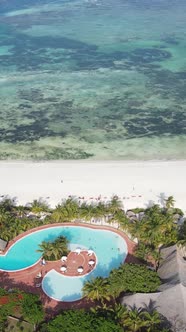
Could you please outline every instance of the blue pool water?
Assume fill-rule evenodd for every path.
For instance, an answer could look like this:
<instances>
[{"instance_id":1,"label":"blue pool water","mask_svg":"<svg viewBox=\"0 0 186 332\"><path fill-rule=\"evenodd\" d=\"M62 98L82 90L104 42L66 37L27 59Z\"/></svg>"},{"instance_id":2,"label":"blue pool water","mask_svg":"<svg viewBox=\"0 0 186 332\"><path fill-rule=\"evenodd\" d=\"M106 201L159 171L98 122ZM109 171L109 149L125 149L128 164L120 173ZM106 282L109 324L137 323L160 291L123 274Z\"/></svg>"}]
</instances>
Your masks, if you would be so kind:
<instances>
[{"instance_id":1,"label":"blue pool water","mask_svg":"<svg viewBox=\"0 0 186 332\"><path fill-rule=\"evenodd\" d=\"M34 232L22 238L12 246L5 256L0 256L0 270L9 271L21 270L33 265L40 259L42 253L38 253L39 245L42 241L52 241L60 235L67 237L70 242L70 249L73 250L78 246L84 249L92 249L95 253L97 257L97 264L94 270L89 274L84 276L72 277L64 276L52 269L43 279L42 286L45 293L52 298L61 301L74 301L81 298L82 294L81 290L84 282L94 277L100 276L107 277L112 269L118 267L125 260L127 253L127 245L125 241L122 237L111 231L92 229L86 227L68 226L57 226L55 227L49 227L45 229Z\"/></svg>"}]
</instances>

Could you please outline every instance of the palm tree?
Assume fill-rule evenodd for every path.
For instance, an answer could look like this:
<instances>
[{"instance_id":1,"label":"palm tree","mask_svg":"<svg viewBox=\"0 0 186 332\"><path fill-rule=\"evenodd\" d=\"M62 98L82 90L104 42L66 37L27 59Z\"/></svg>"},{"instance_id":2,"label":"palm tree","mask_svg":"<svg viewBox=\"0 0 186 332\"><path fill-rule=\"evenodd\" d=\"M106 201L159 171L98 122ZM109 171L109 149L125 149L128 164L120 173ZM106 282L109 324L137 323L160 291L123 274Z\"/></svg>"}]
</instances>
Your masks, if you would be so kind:
<instances>
[{"instance_id":1,"label":"palm tree","mask_svg":"<svg viewBox=\"0 0 186 332\"><path fill-rule=\"evenodd\" d=\"M154 332L156 327L160 324L161 320L160 315L157 310L153 310L152 312L144 311L141 313L141 318L142 316L145 322L146 330L148 332Z\"/></svg>"},{"instance_id":2,"label":"palm tree","mask_svg":"<svg viewBox=\"0 0 186 332\"><path fill-rule=\"evenodd\" d=\"M87 221L91 221L91 219L94 215L94 205L90 204L89 205L84 202L83 202L80 207L79 212L79 218L82 219L86 220Z\"/></svg>"},{"instance_id":3,"label":"palm tree","mask_svg":"<svg viewBox=\"0 0 186 332\"><path fill-rule=\"evenodd\" d=\"M102 220L104 218L105 220L105 216L107 211L105 205L101 202L98 203L98 204L93 207L93 216L95 219Z\"/></svg>"},{"instance_id":4,"label":"palm tree","mask_svg":"<svg viewBox=\"0 0 186 332\"><path fill-rule=\"evenodd\" d=\"M149 216L153 215L153 216L158 214L161 213L161 207L157 204L155 204L149 208L148 207L145 211L145 215Z\"/></svg>"},{"instance_id":5,"label":"palm tree","mask_svg":"<svg viewBox=\"0 0 186 332\"><path fill-rule=\"evenodd\" d=\"M165 198L165 205L167 210L169 210L169 209L174 207L174 205L175 201L173 196L169 196L166 200Z\"/></svg>"},{"instance_id":6,"label":"palm tree","mask_svg":"<svg viewBox=\"0 0 186 332\"><path fill-rule=\"evenodd\" d=\"M10 198L7 196L2 200L0 202L0 210L5 210L7 212L13 212L15 208L16 204L15 202L15 198Z\"/></svg>"},{"instance_id":7,"label":"palm tree","mask_svg":"<svg viewBox=\"0 0 186 332\"><path fill-rule=\"evenodd\" d=\"M93 301L99 301L104 304L104 300L108 301L110 300L110 296L108 290L108 280L101 277L98 277L96 278L86 282L83 287L83 295L87 297L89 299Z\"/></svg>"},{"instance_id":8,"label":"palm tree","mask_svg":"<svg viewBox=\"0 0 186 332\"><path fill-rule=\"evenodd\" d=\"M137 309L134 305L128 312L128 317L122 321L124 327L127 327L127 331L132 332L136 332L141 331L141 330L146 324L141 314L142 310L141 308Z\"/></svg>"},{"instance_id":9,"label":"palm tree","mask_svg":"<svg viewBox=\"0 0 186 332\"><path fill-rule=\"evenodd\" d=\"M53 243L53 244L58 250L58 254L59 252L58 256L60 256L59 258L63 255L67 255L69 251L68 249L68 245L69 241L66 237L62 236L59 236Z\"/></svg>"},{"instance_id":10,"label":"palm tree","mask_svg":"<svg viewBox=\"0 0 186 332\"><path fill-rule=\"evenodd\" d=\"M45 212L49 210L49 208L46 202L42 201L41 199L39 200L34 199L32 203L30 203L31 211L36 214L38 214L42 212Z\"/></svg>"},{"instance_id":11,"label":"palm tree","mask_svg":"<svg viewBox=\"0 0 186 332\"><path fill-rule=\"evenodd\" d=\"M134 229L132 230L139 240L146 244L150 246L153 246L157 248L163 243L165 244L169 244L175 242L176 230L176 226L173 222L173 217L169 214L165 214L163 210L157 205L154 205L154 206L146 210L145 215L141 222L137 222L135 226L138 226L138 230L137 228L138 233L136 234L136 230L133 225L132 225Z\"/></svg>"},{"instance_id":12,"label":"palm tree","mask_svg":"<svg viewBox=\"0 0 186 332\"><path fill-rule=\"evenodd\" d=\"M25 221L25 219L21 219L17 218L15 219L14 220L14 224L12 225L13 227L16 226L19 228L19 234L26 231L26 230L31 227L28 227L28 225ZM33 227L32 223L31 226Z\"/></svg>"},{"instance_id":13,"label":"palm tree","mask_svg":"<svg viewBox=\"0 0 186 332\"><path fill-rule=\"evenodd\" d=\"M135 251L136 256L140 259L146 261L148 260L148 258L152 251L152 248L151 247L147 245L142 242L140 242L136 248Z\"/></svg>"},{"instance_id":14,"label":"palm tree","mask_svg":"<svg viewBox=\"0 0 186 332\"><path fill-rule=\"evenodd\" d=\"M8 213L6 215L6 219L5 219L3 224L1 226L1 238L2 238L7 241L8 241L14 238L21 233L22 233L27 230L27 223L22 222L22 220L18 219L16 219Z\"/></svg>"},{"instance_id":15,"label":"palm tree","mask_svg":"<svg viewBox=\"0 0 186 332\"><path fill-rule=\"evenodd\" d=\"M107 207L108 211L109 212L113 214L117 212L119 210L123 209L123 205L122 201L117 197L119 196L114 195L111 199L111 200L108 205Z\"/></svg>"},{"instance_id":16,"label":"palm tree","mask_svg":"<svg viewBox=\"0 0 186 332\"><path fill-rule=\"evenodd\" d=\"M138 240L142 240L141 238L141 234L144 234L143 229L143 224L141 222L137 221L131 222L129 220L128 228L129 232L133 238L137 238Z\"/></svg>"},{"instance_id":17,"label":"palm tree","mask_svg":"<svg viewBox=\"0 0 186 332\"><path fill-rule=\"evenodd\" d=\"M115 303L113 307L111 307L110 311L112 311L115 319L117 322L123 325L123 323L128 316L128 311L127 306L116 303Z\"/></svg>"},{"instance_id":18,"label":"palm tree","mask_svg":"<svg viewBox=\"0 0 186 332\"><path fill-rule=\"evenodd\" d=\"M172 214L168 213L166 213L166 215L162 217L161 221L160 228L162 243L165 244L170 245L168 244L175 243L177 240L177 226L174 222L174 219Z\"/></svg>"},{"instance_id":19,"label":"palm tree","mask_svg":"<svg viewBox=\"0 0 186 332\"><path fill-rule=\"evenodd\" d=\"M175 225L173 215L169 213L166 213L166 215L163 215L161 221L162 231L169 232L174 228L178 227Z\"/></svg>"},{"instance_id":20,"label":"palm tree","mask_svg":"<svg viewBox=\"0 0 186 332\"><path fill-rule=\"evenodd\" d=\"M48 242L44 241L39 245L40 249L37 250L37 252L41 252L44 259L45 258L47 260L56 260L60 259L63 255L67 255L69 251L67 245L68 247L68 242L69 242L67 238L63 236L59 236L56 240L52 242Z\"/></svg>"},{"instance_id":21,"label":"palm tree","mask_svg":"<svg viewBox=\"0 0 186 332\"><path fill-rule=\"evenodd\" d=\"M150 227L150 223L146 223L143 228L141 228L140 240L145 243L145 244L149 246L153 246L157 247L161 244L163 243L162 234L162 233L160 230L160 225L154 224L153 225L153 221Z\"/></svg>"},{"instance_id":22,"label":"palm tree","mask_svg":"<svg viewBox=\"0 0 186 332\"><path fill-rule=\"evenodd\" d=\"M60 204L58 204L55 209L54 209L52 214L51 216L51 220L58 223L59 222L64 222L65 220L65 216L63 215L65 215L63 206Z\"/></svg>"},{"instance_id":23,"label":"palm tree","mask_svg":"<svg viewBox=\"0 0 186 332\"><path fill-rule=\"evenodd\" d=\"M43 241L40 245L39 243L39 248L41 248L36 251L42 253L42 257L46 259L50 259L53 254L53 247L50 246L50 242Z\"/></svg>"},{"instance_id":24,"label":"palm tree","mask_svg":"<svg viewBox=\"0 0 186 332\"><path fill-rule=\"evenodd\" d=\"M123 321L128 318L128 311L127 306L123 305L120 304L115 302L114 305L112 302L111 304L105 303L101 303L101 305L96 305L95 307L91 307L90 310L94 313L100 315L104 317L108 316L108 315L112 317L115 321L121 325L123 325Z\"/></svg>"},{"instance_id":25,"label":"palm tree","mask_svg":"<svg viewBox=\"0 0 186 332\"><path fill-rule=\"evenodd\" d=\"M60 254L59 249L59 247L55 244L57 243L49 243L49 248L51 253L49 257L43 257L46 258L48 260L58 260L62 257L63 253Z\"/></svg>"},{"instance_id":26,"label":"palm tree","mask_svg":"<svg viewBox=\"0 0 186 332\"><path fill-rule=\"evenodd\" d=\"M6 223L7 219L12 218L11 214L8 212L4 210L0 210L0 226L4 225Z\"/></svg>"},{"instance_id":27,"label":"palm tree","mask_svg":"<svg viewBox=\"0 0 186 332\"><path fill-rule=\"evenodd\" d=\"M18 217L23 218L25 214L26 209L25 206L20 205L16 207L16 212Z\"/></svg>"},{"instance_id":28,"label":"palm tree","mask_svg":"<svg viewBox=\"0 0 186 332\"><path fill-rule=\"evenodd\" d=\"M119 227L125 231L128 231L129 229L129 222L130 224L129 220L126 215L124 211L122 210L118 210L118 212L117 210L111 219L111 223L113 221L117 221L118 223L118 227Z\"/></svg>"},{"instance_id":29,"label":"palm tree","mask_svg":"<svg viewBox=\"0 0 186 332\"><path fill-rule=\"evenodd\" d=\"M71 221L77 218L78 218L79 212L79 206L78 201L74 198L70 198L66 200L62 203L62 204L64 212L64 215L65 219Z\"/></svg>"},{"instance_id":30,"label":"palm tree","mask_svg":"<svg viewBox=\"0 0 186 332\"><path fill-rule=\"evenodd\" d=\"M153 258L155 267L155 271L157 271L159 267L160 263L162 260L162 256L160 250L154 250L150 252L150 256Z\"/></svg>"},{"instance_id":31,"label":"palm tree","mask_svg":"<svg viewBox=\"0 0 186 332\"><path fill-rule=\"evenodd\" d=\"M99 304L93 307L90 307L90 311L95 314L100 313L98 314L102 313L103 317L105 315L105 311L106 313L111 312L113 311L112 306L107 304L107 303L104 302L104 303Z\"/></svg>"}]
</instances>

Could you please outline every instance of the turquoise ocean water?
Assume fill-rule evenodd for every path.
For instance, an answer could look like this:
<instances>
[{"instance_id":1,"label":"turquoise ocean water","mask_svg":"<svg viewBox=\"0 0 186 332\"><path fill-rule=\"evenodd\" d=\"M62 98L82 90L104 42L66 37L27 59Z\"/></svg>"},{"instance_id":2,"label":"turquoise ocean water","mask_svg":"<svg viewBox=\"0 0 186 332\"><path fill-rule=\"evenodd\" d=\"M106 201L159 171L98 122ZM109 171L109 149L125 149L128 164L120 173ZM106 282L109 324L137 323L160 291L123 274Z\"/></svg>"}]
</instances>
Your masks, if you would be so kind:
<instances>
[{"instance_id":1,"label":"turquoise ocean water","mask_svg":"<svg viewBox=\"0 0 186 332\"><path fill-rule=\"evenodd\" d=\"M182 159L186 157L186 7L186 0L32 0L0 0L0 159L120 159Z\"/></svg>"}]
</instances>

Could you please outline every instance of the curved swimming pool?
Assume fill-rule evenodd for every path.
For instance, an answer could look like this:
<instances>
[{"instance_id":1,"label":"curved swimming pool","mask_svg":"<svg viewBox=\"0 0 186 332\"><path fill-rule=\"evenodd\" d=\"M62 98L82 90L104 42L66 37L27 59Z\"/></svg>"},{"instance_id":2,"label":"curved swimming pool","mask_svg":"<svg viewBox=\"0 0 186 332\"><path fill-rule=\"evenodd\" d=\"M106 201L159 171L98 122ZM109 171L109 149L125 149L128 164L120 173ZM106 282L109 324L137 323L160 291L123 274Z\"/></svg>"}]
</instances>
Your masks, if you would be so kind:
<instances>
[{"instance_id":1,"label":"curved swimming pool","mask_svg":"<svg viewBox=\"0 0 186 332\"><path fill-rule=\"evenodd\" d=\"M58 225L60 226L49 227L33 232L20 239L12 246L4 256L0 256L0 270L7 271L15 271L27 268L37 263L41 257L41 253L37 252L42 241L52 241L61 235L66 236L70 243L69 249L73 250L78 246L84 249L92 249L95 253L97 257L97 264L94 270L87 275L75 277L69 277L61 274L54 270L52 270L43 278L42 287L45 293L52 298L59 301L74 301L79 299L83 296L81 291L84 283L94 277L100 276L107 277L112 269L117 267L124 262L128 252L127 245L123 237L110 230L98 229L80 226L68 226Z\"/></svg>"}]
</instances>

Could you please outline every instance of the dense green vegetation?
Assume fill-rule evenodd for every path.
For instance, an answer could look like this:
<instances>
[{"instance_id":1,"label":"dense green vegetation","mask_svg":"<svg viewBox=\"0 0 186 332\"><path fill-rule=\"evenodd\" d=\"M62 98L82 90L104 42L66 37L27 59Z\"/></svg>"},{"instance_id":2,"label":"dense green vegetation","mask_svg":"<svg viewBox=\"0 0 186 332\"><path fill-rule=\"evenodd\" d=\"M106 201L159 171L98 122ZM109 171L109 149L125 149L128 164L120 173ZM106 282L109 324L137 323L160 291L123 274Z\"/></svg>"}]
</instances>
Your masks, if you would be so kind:
<instances>
[{"instance_id":1,"label":"dense green vegetation","mask_svg":"<svg viewBox=\"0 0 186 332\"><path fill-rule=\"evenodd\" d=\"M33 294L24 294L23 299L21 304L22 314L28 322L32 323L36 326L41 322L44 320L44 313L41 302L40 301L38 296Z\"/></svg>"},{"instance_id":2,"label":"dense green vegetation","mask_svg":"<svg viewBox=\"0 0 186 332\"><path fill-rule=\"evenodd\" d=\"M16 314L23 320L33 324L34 327L32 331L49 332L63 331L64 332L123 332L121 331L130 332L155 332L162 331L167 332L171 330L167 329L164 329L163 326L169 326L164 317L160 315L152 303L149 303L149 307L137 309L136 307L128 308L113 301L94 306L89 310L80 309L70 310L64 310L57 316L47 322L44 322L44 313L41 304L37 295L29 294L14 289L11 294L3 289L0 289L0 298L7 297L8 301L5 305L0 305L0 331L5 331L7 324L7 316Z\"/></svg>"},{"instance_id":3,"label":"dense green vegetation","mask_svg":"<svg viewBox=\"0 0 186 332\"><path fill-rule=\"evenodd\" d=\"M156 271L161 261L161 247L177 243L182 246L186 246L186 221L180 228L176 220L183 215L182 210L174 208L174 200L172 196L165 200L163 208L157 205L144 209L136 209L125 213L118 197L114 196L108 204L100 201L95 204L80 203L76 198L70 198L57 205L55 209L50 209L43 200L35 200L26 206L17 206L15 201L6 197L0 201L0 228L1 238L8 241L26 230L46 224L74 221L74 220L89 222L96 219L101 224L105 221L116 226L134 238L138 239L135 254L141 264L125 264L116 269L112 270L108 278L96 278L84 284L83 292L87 299L92 305L92 309L88 311L82 310L72 310L63 312L47 323L41 324L44 319L44 315L41 304L35 295L24 294L19 302L19 306L22 317L34 325L40 331L52 332L57 330L73 332L95 331L104 332L115 331L113 332L128 331L144 332L169 331L163 329L164 321L156 309L150 311L133 308L126 308L118 304L119 297L126 293L144 292L142 293L156 292L160 284L160 280L156 272L148 269L146 265L152 265ZM56 260L68 253L68 240L62 236L51 242L41 242L39 251L46 260ZM0 327L5 326L7 321L7 315L14 313L15 301L10 301L1 307ZM0 290L0 296L6 295L6 291Z\"/></svg>"},{"instance_id":4,"label":"dense green vegetation","mask_svg":"<svg viewBox=\"0 0 186 332\"><path fill-rule=\"evenodd\" d=\"M127 216L123 209L122 204L118 197L114 196L108 204L101 201L91 204L81 203L75 198L71 198L64 200L53 209L49 208L46 202L39 200L35 200L26 206L17 206L15 201L5 197L0 203L0 226L1 238L5 240L10 240L24 231L44 224L73 221L75 220L90 221L94 219L101 221L106 221L112 224L112 222L118 222L119 228L130 233L133 237L137 237L140 243L157 248L161 245L168 245L174 243L178 240L178 229L177 224L175 221L175 215L179 213L181 217L183 213L182 211L173 207L174 199L170 196L165 202L165 207L161 208L158 204L144 210L144 214L140 221L137 217L132 219ZM138 214L142 209L138 209L134 212Z\"/></svg>"},{"instance_id":5,"label":"dense green vegetation","mask_svg":"<svg viewBox=\"0 0 186 332\"><path fill-rule=\"evenodd\" d=\"M134 293L138 292L145 293L153 292L157 291L158 287L161 283L159 278L156 272L149 270L144 266L136 264L125 264L116 269L112 270L108 278L98 277L92 280L85 283L83 288L83 292L86 297L91 300L100 302L102 304L112 299L114 301L119 297L121 293L128 292Z\"/></svg>"},{"instance_id":6,"label":"dense green vegetation","mask_svg":"<svg viewBox=\"0 0 186 332\"><path fill-rule=\"evenodd\" d=\"M119 304L115 304L115 305L107 307L98 307L93 310L89 311L81 310L74 310L64 311L59 315L48 323L41 326L41 332L54 332L58 331L69 332L121 332L123 331L128 332L160 332L158 331L167 332L171 330L162 327L165 325L165 319L153 308L152 310L131 308L127 309L126 307Z\"/></svg>"},{"instance_id":7,"label":"dense green vegetation","mask_svg":"<svg viewBox=\"0 0 186 332\"><path fill-rule=\"evenodd\" d=\"M124 264L119 267L119 269L116 269L112 270L108 279L109 281L111 292L116 295L119 296L121 292L129 292L134 293L139 292L148 293L155 292L158 288L158 287L161 283L157 273L148 269L144 266L136 264Z\"/></svg>"},{"instance_id":8,"label":"dense green vegetation","mask_svg":"<svg viewBox=\"0 0 186 332\"><path fill-rule=\"evenodd\" d=\"M38 295L30 294L28 294L16 289L13 289L11 293L1 288L0 289L0 331L4 331L7 325L7 319L8 315L17 316L21 318L21 320L24 320L30 322L28 323L32 323L35 328L36 329L39 324L44 320L44 310L43 310L41 302ZM2 299L2 303L1 305L1 301Z\"/></svg>"},{"instance_id":9,"label":"dense green vegetation","mask_svg":"<svg viewBox=\"0 0 186 332\"><path fill-rule=\"evenodd\" d=\"M101 315L97 315L91 312L87 312L84 310L72 310L68 311L65 311L61 314L59 315L53 320L47 324L45 324L41 330L43 332L52 332L61 331L59 330L66 332L88 332L86 331L93 332L114 332L112 331L121 332L123 331L121 327L115 322L111 318L107 319Z\"/></svg>"}]
</instances>

